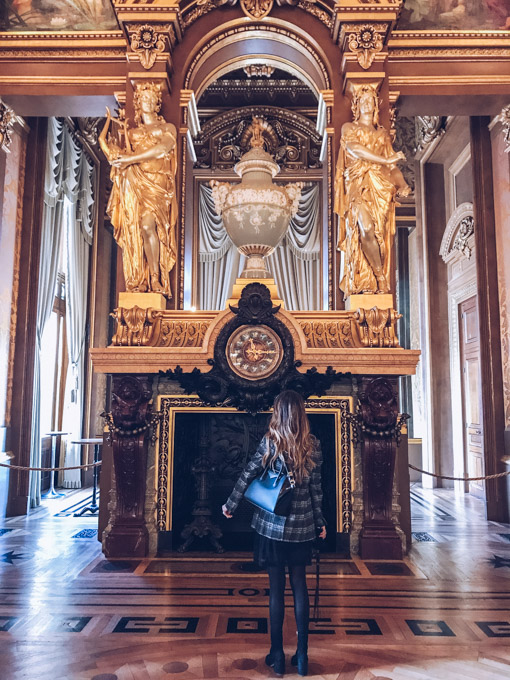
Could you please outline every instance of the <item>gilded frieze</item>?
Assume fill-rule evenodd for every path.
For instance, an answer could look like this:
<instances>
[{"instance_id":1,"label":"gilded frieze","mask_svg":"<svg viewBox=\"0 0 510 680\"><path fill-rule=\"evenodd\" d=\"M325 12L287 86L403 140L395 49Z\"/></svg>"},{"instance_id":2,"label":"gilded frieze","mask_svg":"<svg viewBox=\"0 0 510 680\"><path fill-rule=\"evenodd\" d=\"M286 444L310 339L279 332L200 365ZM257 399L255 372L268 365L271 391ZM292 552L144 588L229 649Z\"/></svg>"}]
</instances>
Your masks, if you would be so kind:
<instances>
[{"instance_id":1,"label":"gilded frieze","mask_svg":"<svg viewBox=\"0 0 510 680\"><path fill-rule=\"evenodd\" d=\"M395 310L374 308L369 310L363 310L313 313L309 312L289 313L296 327L302 331L305 341L304 349L344 349L373 347L378 348L399 348L396 330L396 322L400 316ZM198 348L203 346L207 330L222 312L176 312L169 310L143 309L136 306L130 309L117 308L113 315L117 323L117 328L111 345L127 347L151 347ZM295 341L300 342L296 335Z\"/></svg>"},{"instance_id":2,"label":"gilded frieze","mask_svg":"<svg viewBox=\"0 0 510 680\"><path fill-rule=\"evenodd\" d=\"M400 347L396 331L396 322L400 316L395 310L374 308L369 310L362 309L352 312L338 312L335 316L343 315L340 319L330 320L323 319L317 320L306 320L301 318L299 322L307 343L307 348L320 349L337 349L367 347Z\"/></svg>"},{"instance_id":3,"label":"gilded frieze","mask_svg":"<svg viewBox=\"0 0 510 680\"><path fill-rule=\"evenodd\" d=\"M118 307L113 315L117 322L117 328L112 341L112 345L121 346L168 347L201 347L207 330L211 322L210 318L203 319L195 316L190 320L170 318L171 312L153 309L144 309L135 306L129 309Z\"/></svg>"}]
</instances>

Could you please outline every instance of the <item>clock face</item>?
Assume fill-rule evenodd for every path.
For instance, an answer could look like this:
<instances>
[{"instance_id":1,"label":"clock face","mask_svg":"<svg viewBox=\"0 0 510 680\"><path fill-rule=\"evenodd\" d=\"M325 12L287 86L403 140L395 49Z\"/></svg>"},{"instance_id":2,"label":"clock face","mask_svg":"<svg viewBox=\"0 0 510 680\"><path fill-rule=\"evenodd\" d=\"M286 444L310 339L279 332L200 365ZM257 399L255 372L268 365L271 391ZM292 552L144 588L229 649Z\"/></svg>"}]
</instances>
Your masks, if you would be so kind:
<instances>
[{"instance_id":1,"label":"clock face","mask_svg":"<svg viewBox=\"0 0 510 680\"><path fill-rule=\"evenodd\" d=\"M226 354L229 365L236 374L248 380L257 380L271 375L278 367L283 357L283 348L281 340L277 333L267 326L245 326L234 332L227 343Z\"/></svg>"}]
</instances>

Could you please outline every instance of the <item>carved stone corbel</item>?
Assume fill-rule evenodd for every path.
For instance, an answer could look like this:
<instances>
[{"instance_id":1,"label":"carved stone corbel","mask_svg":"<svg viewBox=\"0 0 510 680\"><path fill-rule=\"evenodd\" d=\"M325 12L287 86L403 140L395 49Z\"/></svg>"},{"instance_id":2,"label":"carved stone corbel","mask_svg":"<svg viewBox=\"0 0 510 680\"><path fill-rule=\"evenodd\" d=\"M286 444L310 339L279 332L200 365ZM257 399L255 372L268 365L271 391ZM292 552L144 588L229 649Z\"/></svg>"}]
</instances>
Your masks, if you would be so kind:
<instances>
[{"instance_id":1,"label":"carved stone corbel","mask_svg":"<svg viewBox=\"0 0 510 680\"><path fill-rule=\"evenodd\" d=\"M152 395L152 376L115 375L113 379L112 398L112 410L109 422L113 454L113 463L116 485L116 504L112 507L108 525L103 534L103 547L107 558L129 557L142 557L147 554L149 537L145 519L145 503L148 445L151 422L150 413L150 402Z\"/></svg>"},{"instance_id":2,"label":"carved stone corbel","mask_svg":"<svg viewBox=\"0 0 510 680\"><path fill-rule=\"evenodd\" d=\"M342 28L348 36L347 43L350 51L354 53L360 66L365 70L370 68L376 55L382 51L385 37L388 26L385 24L367 24L358 25L354 24L347 24Z\"/></svg>"},{"instance_id":3,"label":"carved stone corbel","mask_svg":"<svg viewBox=\"0 0 510 680\"><path fill-rule=\"evenodd\" d=\"M112 344L118 346L154 346L154 338L159 335L160 317L157 313L159 311L151 308L142 308L135 306L131 308L117 308L112 315L115 319L117 323L116 331L112 339Z\"/></svg>"},{"instance_id":4,"label":"carved stone corbel","mask_svg":"<svg viewBox=\"0 0 510 680\"><path fill-rule=\"evenodd\" d=\"M147 24L129 27L130 37L130 45L133 52L139 56L140 62L144 69L149 70L152 68L156 60L157 56L165 51L166 43L166 36L156 30L156 26ZM172 26L166 26L166 31L173 30Z\"/></svg>"},{"instance_id":5,"label":"carved stone corbel","mask_svg":"<svg viewBox=\"0 0 510 680\"><path fill-rule=\"evenodd\" d=\"M393 309L380 309L376 307L370 309L359 308L354 315L359 341L363 347L400 347L396 331L396 322L403 316Z\"/></svg>"}]
</instances>

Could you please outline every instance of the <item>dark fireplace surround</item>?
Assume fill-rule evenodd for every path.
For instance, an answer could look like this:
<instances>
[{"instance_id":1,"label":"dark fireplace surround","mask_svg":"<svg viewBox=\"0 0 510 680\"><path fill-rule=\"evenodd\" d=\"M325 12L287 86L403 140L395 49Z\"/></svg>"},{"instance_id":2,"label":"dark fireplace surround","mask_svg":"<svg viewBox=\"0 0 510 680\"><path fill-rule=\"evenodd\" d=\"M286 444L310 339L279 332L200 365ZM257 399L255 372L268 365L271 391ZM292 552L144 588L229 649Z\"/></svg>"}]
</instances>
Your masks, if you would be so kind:
<instances>
[{"instance_id":1,"label":"dark fireplace surround","mask_svg":"<svg viewBox=\"0 0 510 680\"><path fill-rule=\"evenodd\" d=\"M109 438L113 461L113 487L110 493L108 475L102 475L102 497L110 497L107 526L103 532L103 551L108 558L154 556L160 548L180 547L183 529L191 522L190 473L210 463L195 462L208 445L205 420L195 420L192 437L179 434L178 413L196 414L261 414L268 411L276 394L283 389L295 389L305 397L310 413L337 414L333 430L321 432L326 451L326 504L330 518L329 534L335 538L329 549L343 552L350 549L365 559L402 559L405 540L398 521L399 508L394 493L394 474L397 449L406 469L407 449L399 444L405 418L398 413L398 376L413 374L420 352L395 347L385 329L363 336L360 347L353 336L327 335L332 346L320 345L321 340L305 334L305 326L349 330L342 312L317 312L317 320L308 322L273 305L266 285L251 283L244 287L238 304L206 321L210 326L203 336L182 334L198 345L112 347L92 350L95 370L112 373L111 406ZM245 380L233 371L226 358L228 342L241 327L268 326L281 340L284 357L273 373L263 379ZM263 428L262 424L256 435L249 435L235 464L225 469L225 457L230 455L228 448L211 463L211 474L202 473L202 493L207 485L216 505L243 466ZM165 334L176 326L192 329L195 322L182 310L178 319L161 322L162 339L179 337ZM173 509L174 481L182 472L176 496L187 486L187 508ZM222 521L215 505L210 519L217 524ZM239 534L247 532L241 516ZM226 479L218 478L218 469L223 469ZM188 470L175 469L174 461ZM232 547L229 535L224 545ZM378 337L379 346L369 344ZM375 319L380 310L374 309ZM214 547L221 548L221 540Z\"/></svg>"}]
</instances>

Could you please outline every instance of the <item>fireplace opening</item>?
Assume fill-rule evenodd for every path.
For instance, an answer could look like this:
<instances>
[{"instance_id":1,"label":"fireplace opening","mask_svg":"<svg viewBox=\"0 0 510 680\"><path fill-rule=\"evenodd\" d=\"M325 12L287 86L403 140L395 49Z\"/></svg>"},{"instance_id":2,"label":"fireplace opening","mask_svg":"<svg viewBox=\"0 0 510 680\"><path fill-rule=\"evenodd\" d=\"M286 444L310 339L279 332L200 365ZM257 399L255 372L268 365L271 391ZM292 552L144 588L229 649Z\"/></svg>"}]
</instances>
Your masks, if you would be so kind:
<instances>
[{"instance_id":1,"label":"fireplace opening","mask_svg":"<svg viewBox=\"0 0 510 680\"><path fill-rule=\"evenodd\" d=\"M231 520L224 519L220 508L227 498L240 474L266 432L270 414L225 413L220 410L216 412L196 412L176 413L173 434L173 459L172 508L171 547L174 551L185 542L181 532L197 518L192 511L199 495L209 497L200 507L210 509L209 520L221 530L223 536L218 540L225 551L251 551L253 547L253 531L250 526L254 506L244 499ZM320 440L323 453L322 483L323 487L323 511L328 527L328 535L323 550L330 552L337 550L337 491L336 487L337 471L335 416L330 413L309 413L312 433ZM209 539L195 537L188 547L190 553L198 551L212 551L213 547ZM169 541L162 540L159 546L164 550L170 548Z\"/></svg>"}]
</instances>

